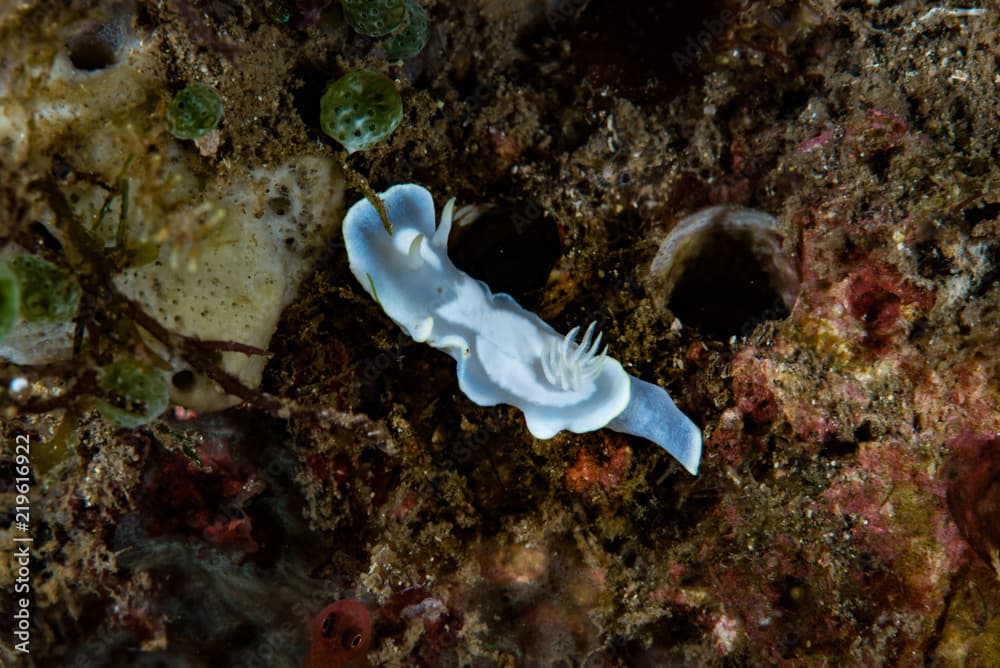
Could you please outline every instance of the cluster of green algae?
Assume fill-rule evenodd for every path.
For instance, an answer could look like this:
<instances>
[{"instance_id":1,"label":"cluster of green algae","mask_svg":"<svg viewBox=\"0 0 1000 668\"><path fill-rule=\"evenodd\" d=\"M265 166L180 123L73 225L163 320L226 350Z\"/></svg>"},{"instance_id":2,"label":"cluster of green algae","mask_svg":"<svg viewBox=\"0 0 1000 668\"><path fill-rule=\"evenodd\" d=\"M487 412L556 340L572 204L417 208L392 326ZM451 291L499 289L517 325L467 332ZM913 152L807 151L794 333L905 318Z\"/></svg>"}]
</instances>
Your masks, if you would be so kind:
<instances>
[{"instance_id":1,"label":"cluster of green algae","mask_svg":"<svg viewBox=\"0 0 1000 668\"><path fill-rule=\"evenodd\" d=\"M84 290L71 271L60 267L36 255L18 255L0 264L0 342L15 329L19 320L29 323L67 323L76 320ZM105 418L121 426L134 427L146 424L160 415L167 407L169 395L164 373L136 359L122 357L98 369L96 407Z\"/></svg>"},{"instance_id":2,"label":"cluster of green algae","mask_svg":"<svg viewBox=\"0 0 1000 668\"><path fill-rule=\"evenodd\" d=\"M367 70L354 70L328 85L321 100L321 127L326 134L340 143L350 153L368 149L387 138L398 125L402 117L402 100L392 81L382 74ZM400 60L416 56L426 45L430 19L423 7L413 0L341 0L345 20L358 33L372 37L386 37L383 47L390 58Z\"/></svg>"},{"instance_id":3,"label":"cluster of green algae","mask_svg":"<svg viewBox=\"0 0 1000 668\"><path fill-rule=\"evenodd\" d=\"M402 119L402 100L392 81L382 74L366 70L354 70L328 85L321 101L321 126L324 132L344 146L349 154L371 148L389 136ZM70 322L76 317L82 294L80 285L69 272L37 256L25 255L0 264L0 341L14 329L19 318L27 322ZM135 359L123 358L99 369L99 387L104 393L96 402L97 409L108 419L121 426L134 427L146 424L159 416L169 404L169 389L164 373L153 366ZM384 47L388 56L399 59L411 57L420 52L426 43L429 21L425 10L415 1L378 0L371 2L343 1L342 6L346 21L362 35L388 37ZM164 119L166 129L174 137L184 140L203 138L216 129L224 112L221 96L212 86L197 81L186 85L169 100ZM276 3L270 3L267 8L273 19L283 24L290 16L290 11L278 12ZM127 182L123 180L123 199L127 201ZM123 202L123 219L128 206Z\"/></svg>"},{"instance_id":4,"label":"cluster of green algae","mask_svg":"<svg viewBox=\"0 0 1000 668\"><path fill-rule=\"evenodd\" d=\"M372 148L389 137L402 120L403 110L402 99L392 79L381 73L358 68L327 84L320 102L320 128L325 134L339 143L349 155ZM394 60L404 60L418 55L426 46L430 24L426 10L416 0L340 0L344 20L360 35L384 39L381 45L388 57ZM365 178L350 168L345 161L341 166L352 182L379 210L387 230L391 233L391 226L377 197ZM281 24L289 23L294 15L291 5L283 0L265 2L265 13L275 22Z\"/></svg>"},{"instance_id":5,"label":"cluster of green algae","mask_svg":"<svg viewBox=\"0 0 1000 668\"><path fill-rule=\"evenodd\" d=\"M396 59L405 59L413 57L420 53L426 44L428 36L429 24L429 18L425 10L413 0L406 0L406 18L398 29L390 35L383 45L388 57Z\"/></svg>"},{"instance_id":6,"label":"cluster of green algae","mask_svg":"<svg viewBox=\"0 0 1000 668\"><path fill-rule=\"evenodd\" d=\"M61 190L65 182L93 181L99 188L111 189L108 199L121 198L122 223L118 231L125 231L124 219L128 206L128 180L122 179L115 187L110 176L104 180L73 173L59 182L45 178L28 186L29 194L64 201L50 203L61 248L53 248L38 255L23 255L0 265L0 340L24 321L75 323L78 341L71 360L53 366L51 372L31 366L11 364L5 369L27 378L35 388L49 379L56 380L63 394L44 408L25 392L13 402L21 406L7 415L62 419L55 435L35 445L35 473L44 478L74 452L69 441L75 437L84 467L93 453L94 423L83 412L96 409L108 424L96 428L110 439L112 424L132 429L154 421L168 407L168 384L162 352L145 346L135 331L152 323L125 309L110 279L128 269L157 259L157 247L142 248L121 234L110 234L120 243L110 247L101 221L72 215ZM163 126L176 139L197 139L214 131L222 115L221 98L210 86L189 84L169 100ZM124 432L101 446L102 457L129 438ZM110 470L97 485L126 483ZM400 97L389 79L384 76L399 107L393 129L401 116ZM153 152L133 151L145 162ZM114 208L106 200L101 216ZM92 546L94 554L102 553L103 546ZM164 423L153 426L154 430L168 429ZM90 507L93 498L82 494ZM64 564L61 570L70 571L72 566ZM183 336L172 341L183 343Z\"/></svg>"},{"instance_id":7,"label":"cluster of green algae","mask_svg":"<svg viewBox=\"0 0 1000 668\"><path fill-rule=\"evenodd\" d=\"M320 121L323 132L339 143L350 153L366 150L385 140L399 124L402 118L402 100L391 79L380 73L368 70L355 70L328 84L321 101ZM353 29L362 35L386 38L383 47L387 56L396 60L411 58L421 52L426 44L430 22L426 10L413 0L342 0L343 17ZM206 84L195 82L187 85L172 97L166 111L166 125L170 134L179 139L200 139L215 130L224 113L222 99L214 88ZM289 22L292 12L284 3L268 3L265 8L272 20L281 23Z\"/></svg>"},{"instance_id":8,"label":"cluster of green algae","mask_svg":"<svg viewBox=\"0 0 1000 668\"><path fill-rule=\"evenodd\" d=\"M34 255L19 255L0 265L0 341L13 330L20 316L25 322L66 322L73 318L79 305L81 293L79 284L68 274L48 261Z\"/></svg>"},{"instance_id":9,"label":"cluster of green algae","mask_svg":"<svg viewBox=\"0 0 1000 668\"><path fill-rule=\"evenodd\" d=\"M385 37L384 48L387 55L394 59L405 59L417 55L426 44L429 25L429 20L425 9L414 0L342 0L342 7L345 19L357 32L370 37Z\"/></svg>"}]
</instances>

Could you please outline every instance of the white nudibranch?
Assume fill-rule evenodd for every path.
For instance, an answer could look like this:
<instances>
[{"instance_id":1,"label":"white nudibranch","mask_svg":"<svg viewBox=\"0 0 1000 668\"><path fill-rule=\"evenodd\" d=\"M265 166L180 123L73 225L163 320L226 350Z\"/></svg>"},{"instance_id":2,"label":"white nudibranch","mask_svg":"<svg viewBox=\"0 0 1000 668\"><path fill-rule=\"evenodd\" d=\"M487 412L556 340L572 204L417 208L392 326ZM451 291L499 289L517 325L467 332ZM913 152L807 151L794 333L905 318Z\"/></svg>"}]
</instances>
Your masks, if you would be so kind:
<instances>
[{"instance_id":1,"label":"white nudibranch","mask_svg":"<svg viewBox=\"0 0 1000 668\"><path fill-rule=\"evenodd\" d=\"M522 410L531 435L546 440L562 430L583 433L606 427L653 441L671 453L692 475L697 473L701 451L701 430L676 407L664 389L627 374L619 362L607 356L607 348L601 349L601 336L592 322L578 343L579 326L564 336L505 294L493 294L486 285L456 268L446 253L454 206L454 198L443 207L440 225L436 227L434 203L429 190L415 184L401 184L393 187L380 195L393 231L389 235L374 205L363 199L352 206L343 220L343 232L351 270L362 287L408 335L448 353L456 360L459 387L472 401L481 406L509 404Z\"/></svg>"}]
</instances>

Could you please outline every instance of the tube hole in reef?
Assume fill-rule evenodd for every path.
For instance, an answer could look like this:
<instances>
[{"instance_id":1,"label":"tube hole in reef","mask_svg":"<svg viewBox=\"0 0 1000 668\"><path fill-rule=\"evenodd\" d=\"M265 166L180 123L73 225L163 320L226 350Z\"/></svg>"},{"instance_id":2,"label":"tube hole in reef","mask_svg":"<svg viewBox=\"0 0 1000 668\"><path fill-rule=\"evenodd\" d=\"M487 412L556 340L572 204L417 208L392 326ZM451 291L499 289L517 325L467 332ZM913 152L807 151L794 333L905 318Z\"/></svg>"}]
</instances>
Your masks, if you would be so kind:
<instances>
[{"instance_id":1,"label":"tube hole in reef","mask_svg":"<svg viewBox=\"0 0 1000 668\"><path fill-rule=\"evenodd\" d=\"M454 225L449 243L449 255L458 268L487 284L493 292L509 294L522 305L529 308L538 304L550 273L561 253L557 227L555 221L545 216L539 204L526 200L518 203L490 208L468 223Z\"/></svg>"},{"instance_id":2,"label":"tube hole in reef","mask_svg":"<svg viewBox=\"0 0 1000 668\"><path fill-rule=\"evenodd\" d=\"M114 18L106 21L95 21L82 26L67 42L70 60L76 69L84 71L96 71L117 64L121 47L125 39L125 30L122 20Z\"/></svg>"},{"instance_id":3,"label":"tube hole in reef","mask_svg":"<svg viewBox=\"0 0 1000 668\"><path fill-rule=\"evenodd\" d=\"M176 389L182 392L190 391L194 387L196 379L193 371L186 369L175 373L172 377L171 382Z\"/></svg>"},{"instance_id":4,"label":"tube hole in reef","mask_svg":"<svg viewBox=\"0 0 1000 668\"><path fill-rule=\"evenodd\" d=\"M750 335L759 323L787 317L799 291L799 279L796 265L783 251L777 220L767 214L749 209L718 206L697 212L681 221L663 242L650 270L650 278L663 295L665 306L686 326L693 327L707 338L722 340Z\"/></svg>"},{"instance_id":5,"label":"tube hole in reef","mask_svg":"<svg viewBox=\"0 0 1000 668\"><path fill-rule=\"evenodd\" d=\"M733 235L722 232L709 241L705 250L694 258L683 272L668 301L669 308L685 324L696 328L709 338L726 339L734 335L744 335L759 321L785 318L788 312L769 282L766 272L743 241Z\"/></svg>"}]
</instances>

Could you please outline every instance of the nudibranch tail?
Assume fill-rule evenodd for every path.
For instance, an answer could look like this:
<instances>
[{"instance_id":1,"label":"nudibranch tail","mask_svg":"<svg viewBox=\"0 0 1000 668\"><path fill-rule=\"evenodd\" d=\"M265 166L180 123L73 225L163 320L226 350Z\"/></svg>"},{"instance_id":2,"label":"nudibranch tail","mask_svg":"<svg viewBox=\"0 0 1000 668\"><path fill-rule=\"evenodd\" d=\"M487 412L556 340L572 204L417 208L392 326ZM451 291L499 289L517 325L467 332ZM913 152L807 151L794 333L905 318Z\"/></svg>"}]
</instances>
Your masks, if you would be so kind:
<instances>
[{"instance_id":1,"label":"nudibranch tail","mask_svg":"<svg viewBox=\"0 0 1000 668\"><path fill-rule=\"evenodd\" d=\"M575 340L580 330L579 326L575 327L561 340L548 346L541 360L543 373L550 384L563 390L578 391L583 383L592 380L598 376L607 353L607 346L598 356L597 352L604 334L598 333L596 340L592 340L597 322L592 322L578 345Z\"/></svg>"},{"instance_id":2,"label":"nudibranch tail","mask_svg":"<svg viewBox=\"0 0 1000 668\"><path fill-rule=\"evenodd\" d=\"M693 475L697 475L702 446L702 437L700 429L685 415L676 406L664 389L630 375L630 399L625 409L606 426L612 430L644 438L658 444L681 463Z\"/></svg>"}]
</instances>

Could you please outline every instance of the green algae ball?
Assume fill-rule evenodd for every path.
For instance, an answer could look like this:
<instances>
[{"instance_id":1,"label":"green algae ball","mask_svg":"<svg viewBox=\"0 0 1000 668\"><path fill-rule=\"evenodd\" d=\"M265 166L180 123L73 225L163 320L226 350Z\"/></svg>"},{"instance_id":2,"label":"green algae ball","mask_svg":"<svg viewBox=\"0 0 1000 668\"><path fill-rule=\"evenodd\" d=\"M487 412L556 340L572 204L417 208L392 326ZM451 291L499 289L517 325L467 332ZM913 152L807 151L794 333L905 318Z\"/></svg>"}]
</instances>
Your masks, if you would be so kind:
<instances>
[{"instance_id":1,"label":"green algae ball","mask_svg":"<svg viewBox=\"0 0 1000 668\"><path fill-rule=\"evenodd\" d=\"M387 55L393 59L406 59L416 55L426 46L429 26L428 16L423 7L413 0L407 0L406 5L407 16L403 26L385 42L384 47Z\"/></svg>"},{"instance_id":2,"label":"green algae ball","mask_svg":"<svg viewBox=\"0 0 1000 668\"><path fill-rule=\"evenodd\" d=\"M388 137L398 125L402 117L402 101L392 81L379 73L363 70L356 70L328 85L321 100L320 119L322 130L345 147L349 153L367 149Z\"/></svg>"},{"instance_id":3,"label":"green algae ball","mask_svg":"<svg viewBox=\"0 0 1000 668\"><path fill-rule=\"evenodd\" d=\"M71 320L75 316L82 294L80 286L72 276L55 265L37 256L26 255L13 258L9 263L10 269L16 278L20 291L20 314L27 322L63 322Z\"/></svg>"},{"instance_id":4,"label":"green algae ball","mask_svg":"<svg viewBox=\"0 0 1000 668\"><path fill-rule=\"evenodd\" d=\"M372 37L381 37L397 29L402 23L406 16L406 0L341 0L345 19L350 26L360 33Z\"/></svg>"},{"instance_id":5,"label":"green algae ball","mask_svg":"<svg viewBox=\"0 0 1000 668\"><path fill-rule=\"evenodd\" d=\"M99 386L107 392L107 397L98 401L98 409L105 418L123 427L132 428L147 424L165 411L169 402L169 390L166 376L156 369L135 360L122 359L102 368L99 375Z\"/></svg>"},{"instance_id":6,"label":"green algae ball","mask_svg":"<svg viewBox=\"0 0 1000 668\"><path fill-rule=\"evenodd\" d=\"M171 100L166 111L166 119L168 130L177 139L196 139L204 136L216 128L223 114L223 106L221 97L211 86L200 83L192 83L181 90Z\"/></svg>"},{"instance_id":7,"label":"green algae ball","mask_svg":"<svg viewBox=\"0 0 1000 668\"><path fill-rule=\"evenodd\" d=\"M13 328L17 320L20 304L20 291L18 282L15 275L6 264L0 262L0 340L4 339Z\"/></svg>"}]
</instances>

